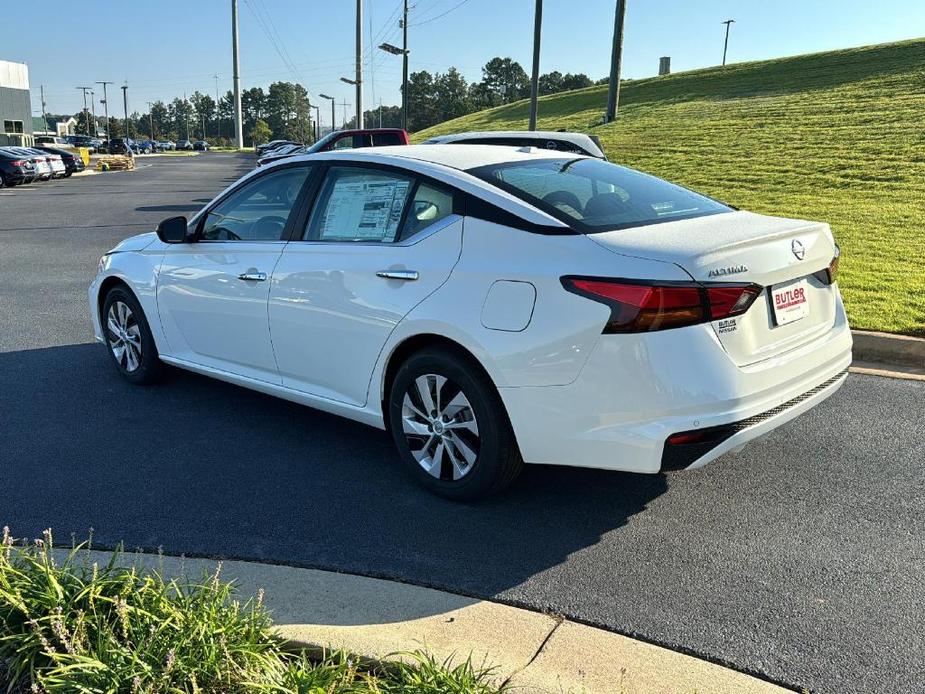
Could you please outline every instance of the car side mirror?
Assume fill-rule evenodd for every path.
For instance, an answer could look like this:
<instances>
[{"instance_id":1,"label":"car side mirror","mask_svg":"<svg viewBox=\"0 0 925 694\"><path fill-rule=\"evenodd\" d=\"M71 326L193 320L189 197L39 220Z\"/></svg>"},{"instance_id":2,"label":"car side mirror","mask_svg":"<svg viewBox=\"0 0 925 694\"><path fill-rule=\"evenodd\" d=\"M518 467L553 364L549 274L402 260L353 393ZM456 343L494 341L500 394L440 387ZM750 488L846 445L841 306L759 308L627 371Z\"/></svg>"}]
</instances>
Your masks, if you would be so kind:
<instances>
[{"instance_id":1,"label":"car side mirror","mask_svg":"<svg viewBox=\"0 0 925 694\"><path fill-rule=\"evenodd\" d=\"M162 242L172 244L183 243L187 241L187 232L188 228L186 216L176 216L164 220L159 223L156 232L158 237Z\"/></svg>"}]
</instances>

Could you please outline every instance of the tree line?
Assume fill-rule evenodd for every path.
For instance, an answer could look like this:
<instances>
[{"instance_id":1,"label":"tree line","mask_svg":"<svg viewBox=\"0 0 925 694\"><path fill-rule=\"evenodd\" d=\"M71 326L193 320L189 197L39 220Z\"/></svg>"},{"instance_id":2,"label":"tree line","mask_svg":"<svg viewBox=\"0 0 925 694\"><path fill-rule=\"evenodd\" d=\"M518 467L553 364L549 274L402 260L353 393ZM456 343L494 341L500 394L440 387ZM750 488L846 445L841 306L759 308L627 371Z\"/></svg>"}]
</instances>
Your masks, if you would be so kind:
<instances>
[{"instance_id":1,"label":"tree line","mask_svg":"<svg viewBox=\"0 0 925 694\"><path fill-rule=\"evenodd\" d=\"M469 83L454 66L442 73L423 70L410 73L408 87L408 130L414 132L453 118L529 97L531 87L528 75L520 64L510 58L494 57L483 66L481 80ZM128 119L128 136L135 139L206 140L214 144L229 144L233 138L233 94L229 90L217 100L205 92L195 91L190 95L152 103L149 113L133 112ZM330 102L310 103L308 92L301 84L281 81L270 84L268 88L254 87L242 91L242 116L245 144L250 145L272 139L288 139L305 142L314 141L315 106L320 107L322 121L329 120ZM607 79L593 81L586 75L552 71L539 76L539 93L544 95L606 83ZM364 120L367 127L401 127L401 106L384 106L364 111ZM98 129L113 137L125 137L126 120L112 115L107 126L104 117L100 116ZM72 115L77 121L77 133L93 132L90 113L79 112ZM347 118L338 106L339 127L355 127L356 117ZM54 131L55 122L68 119L68 115L48 114L48 130Z\"/></svg>"}]
</instances>

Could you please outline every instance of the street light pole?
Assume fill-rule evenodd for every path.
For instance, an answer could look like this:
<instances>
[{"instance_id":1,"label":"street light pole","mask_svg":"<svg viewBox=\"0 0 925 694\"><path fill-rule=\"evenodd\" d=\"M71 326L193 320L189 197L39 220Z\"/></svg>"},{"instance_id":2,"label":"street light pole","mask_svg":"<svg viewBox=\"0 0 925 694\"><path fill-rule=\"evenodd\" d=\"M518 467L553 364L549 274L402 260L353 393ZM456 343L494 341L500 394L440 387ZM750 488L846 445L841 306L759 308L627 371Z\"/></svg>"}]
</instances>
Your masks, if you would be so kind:
<instances>
[{"instance_id":1,"label":"street light pole","mask_svg":"<svg viewBox=\"0 0 925 694\"><path fill-rule=\"evenodd\" d=\"M722 65L725 66L727 54L730 25L736 20L730 19L723 22L722 23L726 25L724 47Z\"/></svg>"},{"instance_id":2,"label":"street light pole","mask_svg":"<svg viewBox=\"0 0 925 694\"><path fill-rule=\"evenodd\" d=\"M361 130L364 126L362 83L362 53L363 49L362 26L363 0L357 0L356 7L356 67L355 71L356 99L356 118L357 128Z\"/></svg>"},{"instance_id":3,"label":"street light pole","mask_svg":"<svg viewBox=\"0 0 925 694\"><path fill-rule=\"evenodd\" d=\"M90 93L91 97L91 110L93 126L93 131L92 136L95 137L98 135L98 124L95 117L95 94L91 89Z\"/></svg>"},{"instance_id":4,"label":"street light pole","mask_svg":"<svg viewBox=\"0 0 925 694\"><path fill-rule=\"evenodd\" d=\"M243 149L243 131L241 97L239 55L239 40L237 6L237 0L232 0L232 37L233 59L233 80L234 102L235 138L236 148Z\"/></svg>"},{"instance_id":5,"label":"street light pole","mask_svg":"<svg viewBox=\"0 0 925 694\"><path fill-rule=\"evenodd\" d=\"M531 99L529 125L529 130L535 131L537 127L538 87L542 14L542 0L536 0L535 5L534 39L533 54L532 76L531 81Z\"/></svg>"},{"instance_id":6,"label":"street light pole","mask_svg":"<svg viewBox=\"0 0 925 694\"><path fill-rule=\"evenodd\" d=\"M626 0L617 0L616 7L610 76L607 109L604 120L605 123L611 122L615 119L618 108L622 59L624 30L626 7Z\"/></svg>"},{"instance_id":7,"label":"street light pole","mask_svg":"<svg viewBox=\"0 0 925 694\"><path fill-rule=\"evenodd\" d=\"M149 108L149 124L151 135L152 143L155 139L155 137L153 125L153 121L152 102L146 102Z\"/></svg>"},{"instance_id":8,"label":"street light pole","mask_svg":"<svg viewBox=\"0 0 925 694\"><path fill-rule=\"evenodd\" d=\"M331 101L331 133L336 129L335 122L335 101L334 97L324 94L319 94L320 97Z\"/></svg>"},{"instance_id":9,"label":"street light pole","mask_svg":"<svg viewBox=\"0 0 925 694\"><path fill-rule=\"evenodd\" d=\"M109 137L110 125L109 117L108 112L108 105L107 84L114 84L114 82L108 81L97 81L96 83L102 85L104 94L103 100L104 110L106 122L106 134L107 138Z\"/></svg>"},{"instance_id":10,"label":"street light pole","mask_svg":"<svg viewBox=\"0 0 925 694\"><path fill-rule=\"evenodd\" d=\"M124 110L125 124L125 138L128 139L130 138L129 124L127 108L127 90L128 88L127 83L121 87L123 94Z\"/></svg>"},{"instance_id":11,"label":"street light pole","mask_svg":"<svg viewBox=\"0 0 925 694\"><path fill-rule=\"evenodd\" d=\"M219 102L219 95L218 74L213 75L215 79L216 93L216 118L217 132L216 139L220 141L221 135L221 120Z\"/></svg>"},{"instance_id":12,"label":"street light pole","mask_svg":"<svg viewBox=\"0 0 925 694\"><path fill-rule=\"evenodd\" d=\"M403 31L403 66L402 89L402 128L407 131L408 125L408 29L408 0L404 0L402 27Z\"/></svg>"},{"instance_id":13,"label":"street light pole","mask_svg":"<svg viewBox=\"0 0 925 694\"><path fill-rule=\"evenodd\" d=\"M90 136L89 116L86 96L88 90L92 89L92 87L84 86L79 86L75 88L82 90L83 92L84 108L83 108L85 119L85 128L88 136Z\"/></svg>"}]
</instances>

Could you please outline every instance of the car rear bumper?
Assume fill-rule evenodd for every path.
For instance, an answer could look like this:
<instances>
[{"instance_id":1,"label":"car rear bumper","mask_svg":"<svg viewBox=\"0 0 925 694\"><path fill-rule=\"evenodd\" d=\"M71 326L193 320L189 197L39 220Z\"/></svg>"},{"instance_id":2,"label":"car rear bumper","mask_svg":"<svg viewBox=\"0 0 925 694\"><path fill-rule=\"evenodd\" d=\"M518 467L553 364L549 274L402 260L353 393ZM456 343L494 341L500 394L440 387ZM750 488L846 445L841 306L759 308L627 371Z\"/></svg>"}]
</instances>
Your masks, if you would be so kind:
<instances>
[{"instance_id":1,"label":"car rear bumper","mask_svg":"<svg viewBox=\"0 0 925 694\"><path fill-rule=\"evenodd\" d=\"M735 366L708 325L634 335L602 335L576 381L566 386L499 388L526 462L654 473L662 471L667 439L674 433L733 426L696 455L668 461L668 468L695 468L782 425L829 397L844 383L851 360L851 335L839 297L835 323L827 333L789 352L746 367Z\"/></svg>"}]
</instances>

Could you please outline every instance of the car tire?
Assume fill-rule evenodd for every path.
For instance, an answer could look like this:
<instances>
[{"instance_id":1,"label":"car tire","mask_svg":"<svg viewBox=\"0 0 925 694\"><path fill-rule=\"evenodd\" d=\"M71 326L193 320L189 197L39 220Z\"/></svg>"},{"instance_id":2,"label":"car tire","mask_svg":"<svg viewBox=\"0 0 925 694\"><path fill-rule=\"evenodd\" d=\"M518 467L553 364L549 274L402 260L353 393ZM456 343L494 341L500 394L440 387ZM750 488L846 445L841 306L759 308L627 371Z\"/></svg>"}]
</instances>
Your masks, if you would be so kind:
<instances>
[{"instance_id":1,"label":"car tire","mask_svg":"<svg viewBox=\"0 0 925 694\"><path fill-rule=\"evenodd\" d=\"M471 501L498 493L516 479L523 465L512 427L497 389L479 365L463 350L435 347L424 349L412 355L403 363L394 377L388 398L389 428L402 460L412 475L428 490L442 497L460 501Z\"/></svg>"},{"instance_id":2,"label":"car tire","mask_svg":"<svg viewBox=\"0 0 925 694\"><path fill-rule=\"evenodd\" d=\"M104 343L112 361L121 375L130 382L137 385L145 385L155 382L161 374L163 367L148 323L141 307L134 295L125 286L116 286L107 293L100 315L101 325L105 339Z\"/></svg>"}]
</instances>

